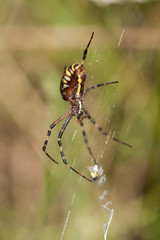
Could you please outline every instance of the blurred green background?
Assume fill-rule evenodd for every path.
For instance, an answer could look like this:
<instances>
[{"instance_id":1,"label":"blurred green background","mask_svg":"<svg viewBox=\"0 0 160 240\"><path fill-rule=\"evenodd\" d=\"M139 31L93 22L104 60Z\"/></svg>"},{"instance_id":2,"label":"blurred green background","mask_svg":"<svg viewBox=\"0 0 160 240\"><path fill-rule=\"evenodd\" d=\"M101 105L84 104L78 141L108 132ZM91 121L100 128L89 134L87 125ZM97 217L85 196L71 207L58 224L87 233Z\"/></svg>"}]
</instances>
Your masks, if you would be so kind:
<instances>
[{"instance_id":1,"label":"blurred green background","mask_svg":"<svg viewBox=\"0 0 160 240\"><path fill-rule=\"evenodd\" d=\"M106 1L72 1L60 1L0 0L0 120L0 239L7 240L44 239L48 240L59 239L90 239L94 240L103 239L103 233L102 224L109 221L109 211L100 210L100 205L111 201L114 214L109 229L107 239L132 240L156 240L160 238L160 117L160 1L115 1L115 5ZM44 154L41 150L49 125L69 109L69 104L62 99L59 89L60 81L64 67L81 61L84 50L93 30L95 34L86 61L87 78L86 87L108 81L119 81L119 84L97 89L89 94L86 103L87 108L90 113L103 128L114 133L116 137L133 145L133 150L112 141L105 144L106 140L87 120L84 121L86 132L95 157L102 166L107 179L103 185L91 184L83 179L79 182L79 176L69 170L63 163L60 156L57 141L57 136L62 124L56 127L52 133L48 148L49 153L58 161L59 165L53 164ZM68 162L81 172L88 176L87 167L91 165L91 160L83 140L81 130L76 119L72 119L62 139L65 152ZM107 193L104 200L98 199L106 189Z\"/></svg>"}]
</instances>

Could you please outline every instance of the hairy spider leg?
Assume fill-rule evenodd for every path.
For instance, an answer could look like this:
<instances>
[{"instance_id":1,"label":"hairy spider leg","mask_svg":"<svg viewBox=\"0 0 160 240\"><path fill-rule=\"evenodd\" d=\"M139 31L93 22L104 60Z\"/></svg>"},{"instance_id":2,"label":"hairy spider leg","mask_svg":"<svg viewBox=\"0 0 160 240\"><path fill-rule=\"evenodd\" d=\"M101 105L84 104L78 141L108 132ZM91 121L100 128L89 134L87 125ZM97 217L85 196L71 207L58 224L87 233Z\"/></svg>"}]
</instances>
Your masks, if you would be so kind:
<instances>
[{"instance_id":1,"label":"hairy spider leg","mask_svg":"<svg viewBox=\"0 0 160 240\"><path fill-rule=\"evenodd\" d=\"M49 129L48 130L46 138L43 145L42 149L45 153L47 156L48 157L55 163L58 164L58 162L53 159L47 152L46 149L49 139L51 135L51 130L59 123L69 115L71 114L71 111L68 112L62 116L50 125Z\"/></svg>"},{"instance_id":2,"label":"hairy spider leg","mask_svg":"<svg viewBox=\"0 0 160 240\"><path fill-rule=\"evenodd\" d=\"M85 98L87 94L92 90L96 88L108 85L119 83L119 81L113 81L115 82L111 82L101 83L96 85L90 86L92 87L87 88L84 94L84 96Z\"/></svg>"},{"instance_id":3,"label":"hairy spider leg","mask_svg":"<svg viewBox=\"0 0 160 240\"><path fill-rule=\"evenodd\" d=\"M91 157L95 165L97 165L96 159L94 157L91 150L90 146L88 144L88 140L86 134L86 130L85 132L83 121L79 121L82 131L82 136L83 134L84 141L86 145L90 155L91 155Z\"/></svg>"},{"instance_id":4,"label":"hairy spider leg","mask_svg":"<svg viewBox=\"0 0 160 240\"><path fill-rule=\"evenodd\" d=\"M117 142L126 146L130 148L131 148L133 147L129 144L117 139L118 138L116 138L112 136L106 131L103 130L96 122L91 116L85 108L83 106L83 109L88 118L92 124L94 124L95 127L101 132L102 132L103 135L107 136L111 139Z\"/></svg>"},{"instance_id":5,"label":"hairy spider leg","mask_svg":"<svg viewBox=\"0 0 160 240\"><path fill-rule=\"evenodd\" d=\"M66 120L61 129L58 136L58 144L60 149L60 153L63 161L66 166L67 166L73 171L82 177L91 182L92 182L91 180L82 174L80 173L68 164L68 163L65 157L62 145L61 139L65 130L71 119L74 115L75 114L71 113Z\"/></svg>"},{"instance_id":6,"label":"hairy spider leg","mask_svg":"<svg viewBox=\"0 0 160 240\"><path fill-rule=\"evenodd\" d=\"M83 65L87 55L88 51L88 49L93 38L94 34L94 33L93 31L90 39L85 50L84 51L81 64Z\"/></svg>"}]
</instances>

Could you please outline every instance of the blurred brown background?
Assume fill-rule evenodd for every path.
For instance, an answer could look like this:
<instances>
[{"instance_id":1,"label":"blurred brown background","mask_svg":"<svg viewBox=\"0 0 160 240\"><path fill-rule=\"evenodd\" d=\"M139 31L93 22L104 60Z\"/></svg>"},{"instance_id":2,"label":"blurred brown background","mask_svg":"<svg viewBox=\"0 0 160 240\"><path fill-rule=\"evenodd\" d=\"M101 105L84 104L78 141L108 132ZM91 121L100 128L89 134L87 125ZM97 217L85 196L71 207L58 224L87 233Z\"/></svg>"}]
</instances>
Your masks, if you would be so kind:
<instances>
[{"instance_id":1,"label":"blurred brown background","mask_svg":"<svg viewBox=\"0 0 160 240\"><path fill-rule=\"evenodd\" d=\"M160 1L118 1L114 4L110 1L60 1L0 0L0 120L0 239L4 240L47 239L61 239L67 215L71 210L62 239L103 239L103 233L102 224L108 221L107 213L100 210L100 202L98 198L106 189L110 193L105 197L106 201L111 201L114 214L108 233L108 239L129 239L133 240L148 239L157 240L160 236L160 163L159 159L160 151L160 22ZM133 145L132 150L120 144L110 141L105 145L106 139L86 120L84 122L89 142L95 157L103 167L107 180L102 187L97 188L97 184L91 184L82 179L79 183L79 177L68 169L62 162L57 142L57 136L62 123L53 130L48 149L49 153L61 164L55 165L46 158L41 150L49 125L69 109L68 103L62 100L59 89L60 81L64 67L81 61L82 54L93 30L95 34L86 61L87 78L86 87L108 81L119 81L119 84L97 89L89 94L86 105L90 113L103 128L114 133L116 137ZM68 162L87 176L87 167L91 165L91 160L83 140L81 130L74 118L69 125L62 139L65 152Z\"/></svg>"}]
</instances>

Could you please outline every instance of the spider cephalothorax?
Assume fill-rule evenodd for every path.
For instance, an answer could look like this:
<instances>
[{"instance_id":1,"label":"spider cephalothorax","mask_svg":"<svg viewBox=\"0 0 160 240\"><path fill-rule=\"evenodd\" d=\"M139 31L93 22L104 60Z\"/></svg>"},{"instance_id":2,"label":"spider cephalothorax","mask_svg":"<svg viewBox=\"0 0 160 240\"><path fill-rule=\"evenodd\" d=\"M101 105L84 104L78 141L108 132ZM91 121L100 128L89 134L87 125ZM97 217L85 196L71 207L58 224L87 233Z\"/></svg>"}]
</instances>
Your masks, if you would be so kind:
<instances>
[{"instance_id":1,"label":"spider cephalothorax","mask_svg":"<svg viewBox=\"0 0 160 240\"><path fill-rule=\"evenodd\" d=\"M59 133L58 138L58 144L60 149L60 153L63 161L65 165L66 165L72 170L78 174L82 177L91 182L95 182L97 178L98 174L98 166L97 162L92 153L90 146L88 145L88 141L84 127L83 120L88 118L93 125L105 136L107 136L111 139L124 145L131 147L131 145L121 141L116 138L112 136L106 131L103 130L90 115L84 105L84 100L89 92L93 89L104 86L112 84L118 83L118 81L112 82L102 83L92 86L88 88L84 92L84 88L86 77L86 71L84 67L84 63L87 55L88 49L93 37L94 33L93 32L85 50L84 51L81 64L76 63L67 68L67 67L64 68L64 72L61 80L60 87L61 94L64 100L70 102L70 106L71 108L69 112L68 112L51 124L48 130L46 138L42 149L49 158L54 162L58 164L58 162L53 159L47 152L46 149L50 135L51 135L51 130L60 122L64 119L67 118L64 123ZM82 132L84 139L86 145L92 160L95 165L89 169L91 169L90 173L91 179L88 178L79 172L69 165L65 157L62 145L61 139L66 128L68 124L73 116L76 116L79 123L82 129Z\"/></svg>"}]
</instances>

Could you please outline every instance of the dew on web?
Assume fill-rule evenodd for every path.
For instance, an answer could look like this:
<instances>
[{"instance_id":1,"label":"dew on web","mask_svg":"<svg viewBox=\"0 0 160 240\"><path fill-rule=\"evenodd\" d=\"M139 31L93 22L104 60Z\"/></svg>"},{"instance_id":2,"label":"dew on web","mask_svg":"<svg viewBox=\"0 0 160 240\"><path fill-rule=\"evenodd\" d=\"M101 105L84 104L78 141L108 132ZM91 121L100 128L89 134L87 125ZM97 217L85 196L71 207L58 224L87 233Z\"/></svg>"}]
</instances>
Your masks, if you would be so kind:
<instances>
[{"instance_id":1,"label":"dew on web","mask_svg":"<svg viewBox=\"0 0 160 240\"><path fill-rule=\"evenodd\" d=\"M112 138L114 138L115 134L115 130L112 135Z\"/></svg>"},{"instance_id":2,"label":"dew on web","mask_svg":"<svg viewBox=\"0 0 160 240\"><path fill-rule=\"evenodd\" d=\"M63 239L64 234L68 221L70 216L71 210L69 210L67 216L64 226L62 232L60 239L61 240Z\"/></svg>"},{"instance_id":3,"label":"dew on web","mask_svg":"<svg viewBox=\"0 0 160 240\"><path fill-rule=\"evenodd\" d=\"M102 210L104 214L103 222L102 224L104 236L104 240L106 240L110 224L111 224L112 219L114 211L110 206L112 205L112 203L110 200L109 202L107 198L109 195L109 190L103 190L103 191L98 197L99 204L101 212ZM106 176L102 173L104 172L102 166L100 166L98 174L99 175L99 179L97 183L97 187L100 188L102 188L103 185L106 181Z\"/></svg>"},{"instance_id":4,"label":"dew on web","mask_svg":"<svg viewBox=\"0 0 160 240\"><path fill-rule=\"evenodd\" d=\"M77 129L76 129L72 137L71 141L72 143L76 135L77 131Z\"/></svg>"},{"instance_id":5,"label":"dew on web","mask_svg":"<svg viewBox=\"0 0 160 240\"><path fill-rule=\"evenodd\" d=\"M102 166L100 166L99 171L99 176L102 176L104 171L103 170Z\"/></svg>"},{"instance_id":6,"label":"dew on web","mask_svg":"<svg viewBox=\"0 0 160 240\"><path fill-rule=\"evenodd\" d=\"M124 33L125 30L123 29L121 34L120 37L118 44L118 48L120 46Z\"/></svg>"},{"instance_id":7,"label":"dew on web","mask_svg":"<svg viewBox=\"0 0 160 240\"><path fill-rule=\"evenodd\" d=\"M74 158L72 165L72 167L74 167L76 160L76 158Z\"/></svg>"},{"instance_id":8,"label":"dew on web","mask_svg":"<svg viewBox=\"0 0 160 240\"><path fill-rule=\"evenodd\" d=\"M72 198L70 210L68 212L64 226L62 232L60 239L61 240L62 240L67 226L67 222L68 223L71 212L71 209L75 199L76 193L75 191Z\"/></svg>"},{"instance_id":9,"label":"dew on web","mask_svg":"<svg viewBox=\"0 0 160 240\"><path fill-rule=\"evenodd\" d=\"M108 142L110 138L109 134L106 138L105 144L108 144Z\"/></svg>"},{"instance_id":10,"label":"dew on web","mask_svg":"<svg viewBox=\"0 0 160 240\"><path fill-rule=\"evenodd\" d=\"M106 176L104 174L98 181L98 186L99 186L105 183L106 181Z\"/></svg>"},{"instance_id":11,"label":"dew on web","mask_svg":"<svg viewBox=\"0 0 160 240\"><path fill-rule=\"evenodd\" d=\"M108 210L110 214L109 219L107 222L102 224L103 228L104 236L104 240L108 239L107 238L107 236L109 228L110 225L113 217L114 209L107 208L107 212Z\"/></svg>"},{"instance_id":12,"label":"dew on web","mask_svg":"<svg viewBox=\"0 0 160 240\"><path fill-rule=\"evenodd\" d=\"M101 151L100 158L103 159L104 151L105 153L105 148Z\"/></svg>"},{"instance_id":13,"label":"dew on web","mask_svg":"<svg viewBox=\"0 0 160 240\"><path fill-rule=\"evenodd\" d=\"M108 196L109 192L108 190L104 190L104 192L102 193L103 194L98 197L100 201L104 200L107 194Z\"/></svg>"}]
</instances>

